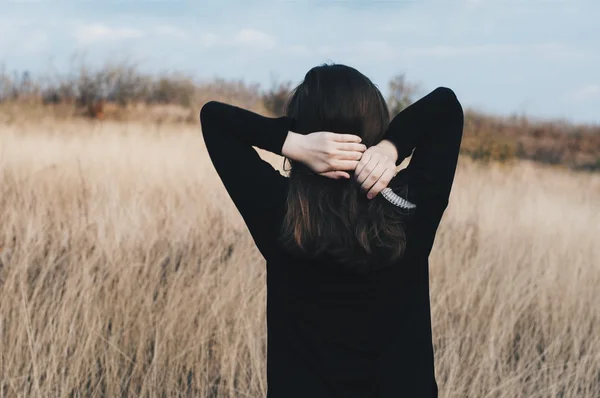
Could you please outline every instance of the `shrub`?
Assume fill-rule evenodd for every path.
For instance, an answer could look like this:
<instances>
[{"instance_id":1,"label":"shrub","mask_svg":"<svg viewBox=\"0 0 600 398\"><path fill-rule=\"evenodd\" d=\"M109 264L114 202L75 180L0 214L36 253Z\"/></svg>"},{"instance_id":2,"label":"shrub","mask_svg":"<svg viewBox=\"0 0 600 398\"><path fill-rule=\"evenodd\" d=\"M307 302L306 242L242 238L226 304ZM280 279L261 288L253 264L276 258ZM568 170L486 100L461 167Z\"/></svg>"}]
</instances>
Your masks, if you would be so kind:
<instances>
[{"instance_id":1,"label":"shrub","mask_svg":"<svg viewBox=\"0 0 600 398\"><path fill-rule=\"evenodd\" d=\"M292 84L290 81L282 82L273 81L270 89L266 90L262 95L262 98L265 108L275 116L283 116L286 111L286 107L292 91Z\"/></svg>"},{"instance_id":2,"label":"shrub","mask_svg":"<svg viewBox=\"0 0 600 398\"><path fill-rule=\"evenodd\" d=\"M401 74L394 77L388 84L389 92L387 100L387 104L389 109L390 115L394 116L395 115L413 103L420 90L419 85L407 81L404 74Z\"/></svg>"}]
</instances>

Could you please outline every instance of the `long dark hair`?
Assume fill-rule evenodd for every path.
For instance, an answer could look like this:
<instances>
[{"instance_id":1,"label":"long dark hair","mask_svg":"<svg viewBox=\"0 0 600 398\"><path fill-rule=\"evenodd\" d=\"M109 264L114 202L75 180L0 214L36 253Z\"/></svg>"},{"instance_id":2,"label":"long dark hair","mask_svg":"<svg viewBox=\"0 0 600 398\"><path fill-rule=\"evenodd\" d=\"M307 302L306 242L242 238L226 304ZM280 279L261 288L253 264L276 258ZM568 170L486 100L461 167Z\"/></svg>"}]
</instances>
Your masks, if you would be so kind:
<instances>
[{"instance_id":1,"label":"long dark hair","mask_svg":"<svg viewBox=\"0 0 600 398\"><path fill-rule=\"evenodd\" d=\"M328 255L348 267L363 271L387 265L402 257L406 246L405 221L407 216L400 213L380 195L369 201L354 179L344 179L336 180L318 175L302 164L285 158L290 177L286 212L281 232L281 241L287 249L305 255L316 257ZM286 114L296 120L295 131L304 134L316 131L328 131L359 135L367 147L377 144L383 139L390 121L388 107L380 91L368 78L352 67L338 64L325 64L311 69L292 94L288 103Z\"/></svg>"}]
</instances>

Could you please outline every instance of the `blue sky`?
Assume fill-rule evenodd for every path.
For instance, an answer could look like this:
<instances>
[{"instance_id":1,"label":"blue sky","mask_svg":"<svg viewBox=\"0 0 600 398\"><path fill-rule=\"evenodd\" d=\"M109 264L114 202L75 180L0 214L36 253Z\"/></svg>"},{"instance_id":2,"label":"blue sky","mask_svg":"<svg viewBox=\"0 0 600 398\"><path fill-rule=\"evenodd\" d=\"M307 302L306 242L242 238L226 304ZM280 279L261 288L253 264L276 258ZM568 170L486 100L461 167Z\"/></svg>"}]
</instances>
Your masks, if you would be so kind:
<instances>
[{"instance_id":1,"label":"blue sky","mask_svg":"<svg viewBox=\"0 0 600 398\"><path fill-rule=\"evenodd\" d=\"M355 67L371 78L386 94L389 78L404 72L409 80L421 84L422 95L440 85L452 87L466 107L504 115L516 113L545 118L560 118L578 122L600 123L600 1L596 0L365 0L329 1L295 0L263 1L239 0L204 1L172 0L0 0L0 61L9 70L29 69L36 74L64 71L72 54L83 52L88 63L100 65L108 61L126 60L139 63L142 69L150 71L180 70L205 80L213 77L234 78L269 85L273 77L298 83L312 66L325 62L344 63Z\"/></svg>"}]
</instances>

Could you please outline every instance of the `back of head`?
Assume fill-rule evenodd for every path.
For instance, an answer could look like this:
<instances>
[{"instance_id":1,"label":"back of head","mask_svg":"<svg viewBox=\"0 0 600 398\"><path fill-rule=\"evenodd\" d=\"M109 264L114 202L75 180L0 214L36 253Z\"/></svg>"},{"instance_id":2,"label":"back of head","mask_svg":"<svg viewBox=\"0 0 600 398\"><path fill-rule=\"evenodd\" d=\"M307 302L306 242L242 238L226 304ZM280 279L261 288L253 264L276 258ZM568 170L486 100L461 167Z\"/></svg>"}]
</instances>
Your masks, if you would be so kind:
<instances>
[{"instance_id":1,"label":"back of head","mask_svg":"<svg viewBox=\"0 0 600 398\"><path fill-rule=\"evenodd\" d=\"M354 179L333 180L316 174L303 164L286 159L290 166L290 188L288 192L286 214L282 228L281 241L290 251L310 257L329 256L350 269L362 271L383 267L402 257L406 242L404 228L405 217L380 195L369 201ZM368 147L376 144L384 138L390 120L387 106L378 88L365 76L353 68L344 65L334 64L315 67L307 73L304 80L294 91L288 104L287 114L296 120L295 131L304 134L319 131L354 134L362 137L362 142Z\"/></svg>"}]
</instances>

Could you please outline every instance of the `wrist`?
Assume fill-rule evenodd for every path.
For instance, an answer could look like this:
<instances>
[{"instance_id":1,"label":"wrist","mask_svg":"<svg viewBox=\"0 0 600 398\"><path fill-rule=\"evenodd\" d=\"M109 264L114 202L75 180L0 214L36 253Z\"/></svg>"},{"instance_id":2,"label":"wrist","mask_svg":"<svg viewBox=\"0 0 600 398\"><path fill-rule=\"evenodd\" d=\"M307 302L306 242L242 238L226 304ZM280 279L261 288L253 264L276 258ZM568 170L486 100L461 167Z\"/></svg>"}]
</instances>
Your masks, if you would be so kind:
<instances>
[{"instance_id":1,"label":"wrist","mask_svg":"<svg viewBox=\"0 0 600 398\"><path fill-rule=\"evenodd\" d=\"M301 134L292 131L288 131L287 136L282 148L282 155L294 161L301 161L302 145L303 140L305 136Z\"/></svg>"},{"instance_id":2,"label":"wrist","mask_svg":"<svg viewBox=\"0 0 600 398\"><path fill-rule=\"evenodd\" d=\"M399 156L397 148L395 144L391 141L387 139L384 139L377 144L376 144L379 148L383 150L386 154L394 160L394 162L397 162Z\"/></svg>"}]
</instances>

